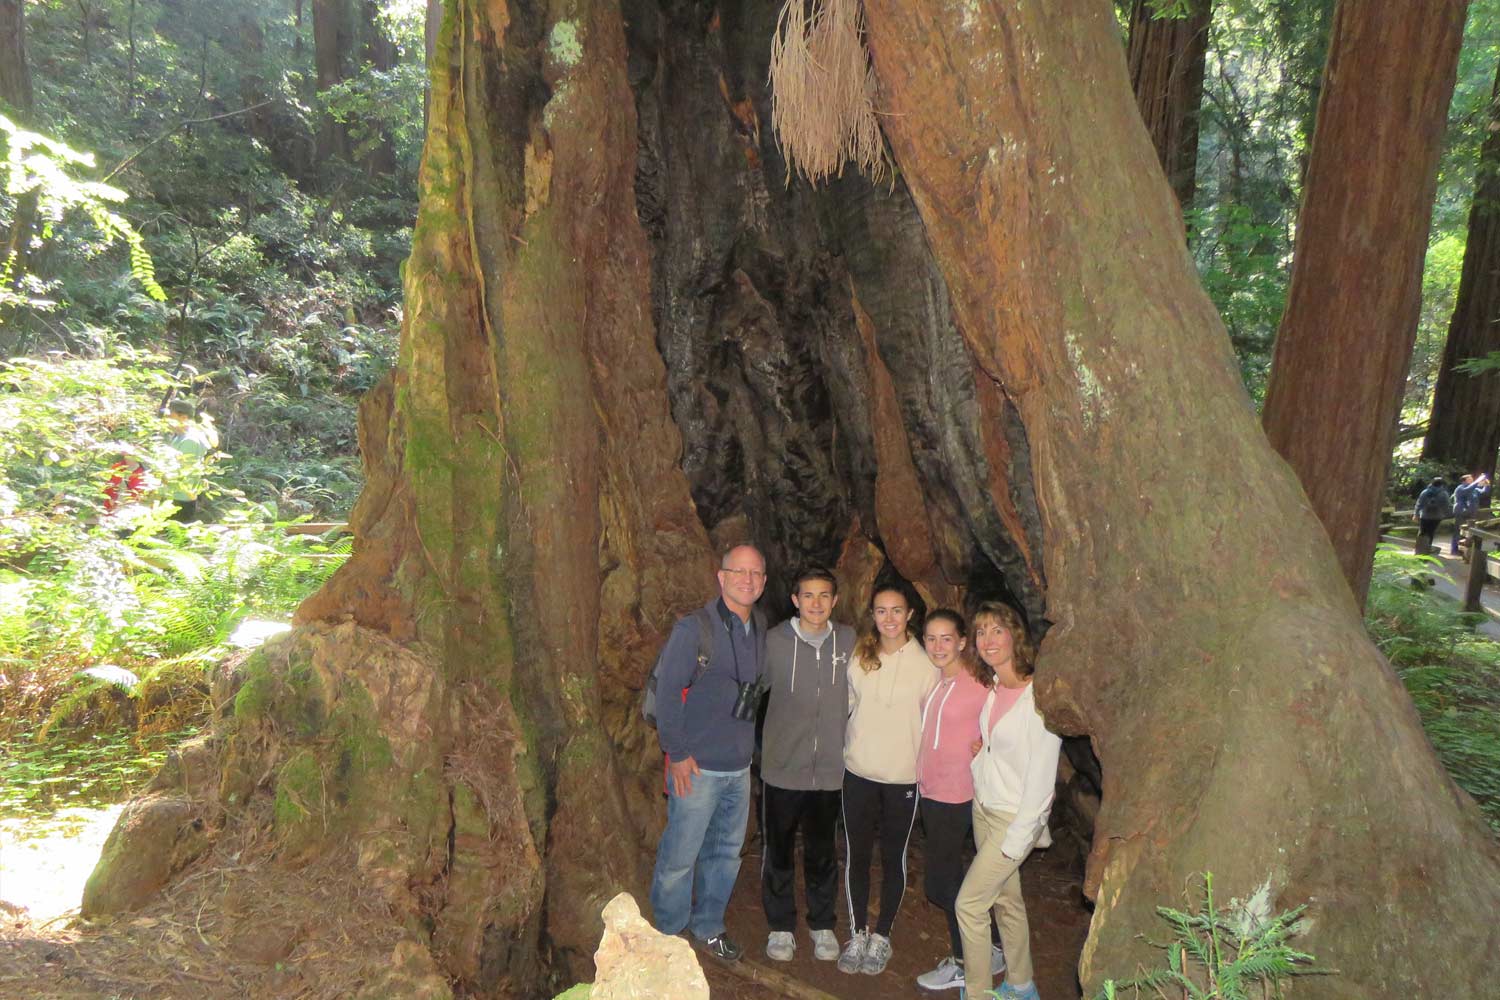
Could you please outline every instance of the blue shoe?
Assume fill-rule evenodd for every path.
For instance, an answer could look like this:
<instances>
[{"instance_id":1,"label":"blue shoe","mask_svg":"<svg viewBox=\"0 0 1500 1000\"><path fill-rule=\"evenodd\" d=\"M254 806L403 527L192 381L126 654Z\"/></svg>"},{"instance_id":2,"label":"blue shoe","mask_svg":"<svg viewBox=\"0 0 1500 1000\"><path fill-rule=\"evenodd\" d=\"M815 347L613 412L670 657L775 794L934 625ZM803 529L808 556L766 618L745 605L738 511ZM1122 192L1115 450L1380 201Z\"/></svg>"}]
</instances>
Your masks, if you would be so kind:
<instances>
[{"instance_id":1,"label":"blue shoe","mask_svg":"<svg viewBox=\"0 0 1500 1000\"><path fill-rule=\"evenodd\" d=\"M1012 986L1004 982L994 994L1000 1000L1040 1000L1034 981L1019 987Z\"/></svg>"}]
</instances>

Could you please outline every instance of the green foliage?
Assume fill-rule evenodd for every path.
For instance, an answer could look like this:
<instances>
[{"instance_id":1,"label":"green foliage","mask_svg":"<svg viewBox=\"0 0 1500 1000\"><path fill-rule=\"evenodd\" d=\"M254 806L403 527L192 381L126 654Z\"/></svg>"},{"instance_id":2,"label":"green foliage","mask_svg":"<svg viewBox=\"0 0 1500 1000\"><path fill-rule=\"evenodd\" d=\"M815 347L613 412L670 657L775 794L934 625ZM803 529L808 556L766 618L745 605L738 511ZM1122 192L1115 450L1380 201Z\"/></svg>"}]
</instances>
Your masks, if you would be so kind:
<instances>
[{"instance_id":1,"label":"green foliage","mask_svg":"<svg viewBox=\"0 0 1500 1000\"><path fill-rule=\"evenodd\" d=\"M1484 616L1464 614L1455 603L1432 591L1424 582L1442 571L1440 562L1430 557L1419 557L1383 544L1376 552L1373 578L1367 602L1366 621L1371 637L1391 662L1409 692L1437 754L1457 784L1475 798L1491 827L1500 833L1500 644L1474 632L1474 627Z\"/></svg>"},{"instance_id":2,"label":"green foliage","mask_svg":"<svg viewBox=\"0 0 1500 1000\"><path fill-rule=\"evenodd\" d=\"M36 197L39 216L42 221L41 239L50 237L54 227L70 211L84 214L96 228L101 248L122 241L128 249L129 272L154 300L165 301L167 295L156 280L153 264L141 236L132 224L109 206L126 200L125 192L116 187L75 176L75 167L94 168L94 155L73 150L65 144L20 127L0 113L0 126L7 152L3 164L5 193L15 200L30 193ZM42 306L38 300L29 300L10 290L21 276L17 273L14 253L0 263L0 307L24 304Z\"/></svg>"},{"instance_id":3,"label":"green foliage","mask_svg":"<svg viewBox=\"0 0 1500 1000\"><path fill-rule=\"evenodd\" d=\"M1323 972L1313 967L1314 957L1291 947L1289 941L1304 931L1304 905L1279 914L1271 914L1269 882L1245 901L1233 900L1226 911L1216 905L1212 873L1205 873L1200 911L1190 912L1159 906L1156 912L1171 927L1172 940L1156 945L1166 951L1166 965L1126 980L1106 980L1095 1000L1111 1000L1128 995L1197 1000L1257 1000L1282 996L1282 985L1291 977Z\"/></svg>"}]
</instances>

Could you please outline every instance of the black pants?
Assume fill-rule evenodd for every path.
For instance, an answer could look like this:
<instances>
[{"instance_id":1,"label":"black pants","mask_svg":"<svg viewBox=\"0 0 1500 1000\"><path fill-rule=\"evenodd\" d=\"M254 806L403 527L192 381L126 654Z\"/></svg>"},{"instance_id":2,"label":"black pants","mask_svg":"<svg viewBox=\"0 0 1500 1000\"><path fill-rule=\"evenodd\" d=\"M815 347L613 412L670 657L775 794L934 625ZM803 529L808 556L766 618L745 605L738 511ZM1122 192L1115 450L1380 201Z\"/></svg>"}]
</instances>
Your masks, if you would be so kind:
<instances>
[{"instance_id":1,"label":"black pants","mask_svg":"<svg viewBox=\"0 0 1500 1000\"><path fill-rule=\"evenodd\" d=\"M1434 540L1436 532L1441 522L1441 518L1433 518L1431 519L1420 519L1419 524L1419 536L1424 537L1430 547Z\"/></svg>"},{"instance_id":2,"label":"black pants","mask_svg":"<svg viewBox=\"0 0 1500 1000\"><path fill-rule=\"evenodd\" d=\"M972 826L971 802L952 804L923 798L920 805L924 836L925 879L924 888L927 898L944 911L950 933L951 954L961 960L963 951L954 904L965 875L964 851Z\"/></svg>"},{"instance_id":3,"label":"black pants","mask_svg":"<svg viewBox=\"0 0 1500 1000\"><path fill-rule=\"evenodd\" d=\"M764 783L762 794L762 901L769 928L773 931L794 931L796 926L795 877L796 841L799 828L802 834L807 924L811 930L833 929L835 925L838 869L835 836L840 807L840 791L788 790Z\"/></svg>"},{"instance_id":4,"label":"black pants","mask_svg":"<svg viewBox=\"0 0 1500 1000\"><path fill-rule=\"evenodd\" d=\"M847 771L844 779L843 812L847 850L846 876L852 931L868 930L868 912L870 868L878 828L882 874L879 918L874 928L876 933L888 936L906 887L906 851L917 810L916 784L890 784L869 780Z\"/></svg>"}]
</instances>

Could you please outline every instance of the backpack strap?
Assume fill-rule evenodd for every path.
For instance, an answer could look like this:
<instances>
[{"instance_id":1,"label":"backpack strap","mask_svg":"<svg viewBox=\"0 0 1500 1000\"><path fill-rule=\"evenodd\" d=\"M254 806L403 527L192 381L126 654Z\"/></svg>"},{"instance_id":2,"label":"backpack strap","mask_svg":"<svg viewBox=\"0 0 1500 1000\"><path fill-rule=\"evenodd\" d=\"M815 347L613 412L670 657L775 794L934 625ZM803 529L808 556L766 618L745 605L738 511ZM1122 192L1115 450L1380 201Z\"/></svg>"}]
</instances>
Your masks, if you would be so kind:
<instances>
[{"instance_id":1,"label":"backpack strap","mask_svg":"<svg viewBox=\"0 0 1500 1000\"><path fill-rule=\"evenodd\" d=\"M697 663L688 685L690 687L697 683L708 669L712 654L713 630L716 624L712 610L701 607L692 612L698 626Z\"/></svg>"}]
</instances>

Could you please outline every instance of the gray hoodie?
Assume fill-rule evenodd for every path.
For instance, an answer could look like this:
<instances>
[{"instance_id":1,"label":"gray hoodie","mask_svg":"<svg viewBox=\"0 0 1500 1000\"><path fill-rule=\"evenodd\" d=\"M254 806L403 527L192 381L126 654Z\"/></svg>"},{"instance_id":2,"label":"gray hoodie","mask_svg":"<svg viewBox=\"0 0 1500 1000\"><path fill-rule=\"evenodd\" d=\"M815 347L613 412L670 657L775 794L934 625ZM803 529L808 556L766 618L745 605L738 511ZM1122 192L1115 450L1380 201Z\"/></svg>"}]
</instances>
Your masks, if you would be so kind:
<instances>
[{"instance_id":1,"label":"gray hoodie","mask_svg":"<svg viewBox=\"0 0 1500 1000\"><path fill-rule=\"evenodd\" d=\"M769 691L762 741L761 775L767 783L782 789L832 791L842 789L844 770L844 743L848 709L848 667L857 637L848 625L833 624L829 632L811 642L801 636L798 619L791 619L770 630L766 639L766 654L762 683Z\"/></svg>"}]
</instances>

